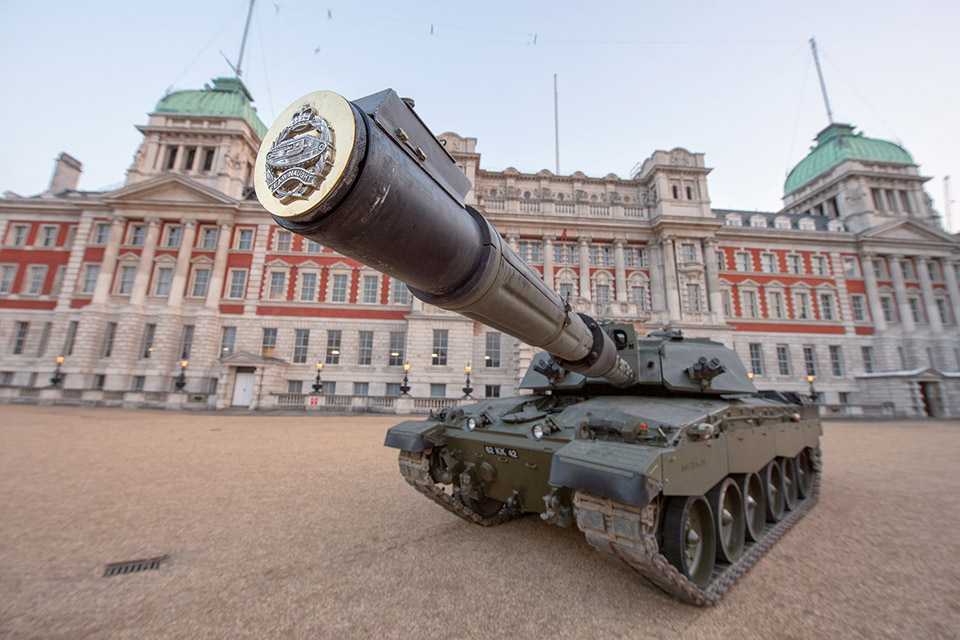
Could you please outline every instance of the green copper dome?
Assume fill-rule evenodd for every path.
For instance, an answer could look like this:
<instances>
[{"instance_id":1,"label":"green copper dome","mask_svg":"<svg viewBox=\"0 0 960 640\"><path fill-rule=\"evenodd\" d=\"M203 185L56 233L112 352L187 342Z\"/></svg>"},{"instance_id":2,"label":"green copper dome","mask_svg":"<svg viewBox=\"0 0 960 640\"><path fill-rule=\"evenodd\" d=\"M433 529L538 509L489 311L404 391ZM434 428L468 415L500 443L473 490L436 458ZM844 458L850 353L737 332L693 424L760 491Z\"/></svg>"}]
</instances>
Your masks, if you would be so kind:
<instances>
[{"instance_id":1,"label":"green copper dome","mask_svg":"<svg viewBox=\"0 0 960 640\"><path fill-rule=\"evenodd\" d=\"M854 133L853 126L846 124L832 123L817 135L816 144L811 151L790 173L785 183L784 192L788 194L835 166L849 159L854 159L911 165L915 164L910 154L902 147L892 142L865 137L862 133Z\"/></svg>"},{"instance_id":2,"label":"green copper dome","mask_svg":"<svg viewBox=\"0 0 960 640\"><path fill-rule=\"evenodd\" d=\"M214 87L206 85L203 90L187 90L175 92L167 95L158 102L155 112L162 113L177 113L193 115L206 115L243 118L253 129L262 140L268 129L259 118L255 108L251 104L252 98L247 89L239 78L226 78L222 77L213 79Z\"/></svg>"}]
</instances>

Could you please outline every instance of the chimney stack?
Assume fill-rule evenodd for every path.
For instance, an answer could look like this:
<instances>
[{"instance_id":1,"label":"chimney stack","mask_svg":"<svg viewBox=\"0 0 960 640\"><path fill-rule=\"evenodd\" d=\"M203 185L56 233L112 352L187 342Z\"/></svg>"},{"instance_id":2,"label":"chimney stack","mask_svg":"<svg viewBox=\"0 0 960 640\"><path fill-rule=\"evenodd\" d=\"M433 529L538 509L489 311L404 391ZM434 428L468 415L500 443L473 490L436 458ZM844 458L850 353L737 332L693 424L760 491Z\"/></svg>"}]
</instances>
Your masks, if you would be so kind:
<instances>
[{"instance_id":1,"label":"chimney stack","mask_svg":"<svg viewBox=\"0 0 960 640\"><path fill-rule=\"evenodd\" d=\"M49 193L57 194L67 190L76 190L82 169L82 163L65 152L61 152L56 162L55 168L48 191Z\"/></svg>"}]
</instances>

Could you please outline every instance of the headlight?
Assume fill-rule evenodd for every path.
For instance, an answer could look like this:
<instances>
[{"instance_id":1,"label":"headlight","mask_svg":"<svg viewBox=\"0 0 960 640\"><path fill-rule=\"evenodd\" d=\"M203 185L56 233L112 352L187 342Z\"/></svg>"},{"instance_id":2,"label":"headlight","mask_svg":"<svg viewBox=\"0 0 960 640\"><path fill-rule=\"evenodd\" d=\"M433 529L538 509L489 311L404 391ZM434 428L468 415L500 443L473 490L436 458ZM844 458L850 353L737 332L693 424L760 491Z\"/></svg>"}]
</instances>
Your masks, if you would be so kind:
<instances>
[{"instance_id":1,"label":"headlight","mask_svg":"<svg viewBox=\"0 0 960 640\"><path fill-rule=\"evenodd\" d=\"M532 433L535 439L538 440L542 439L544 432L543 426L539 424L535 424L532 428Z\"/></svg>"},{"instance_id":2,"label":"headlight","mask_svg":"<svg viewBox=\"0 0 960 640\"><path fill-rule=\"evenodd\" d=\"M467 421L467 427L469 431L473 431L476 428L477 424L474 418L469 418Z\"/></svg>"}]
</instances>

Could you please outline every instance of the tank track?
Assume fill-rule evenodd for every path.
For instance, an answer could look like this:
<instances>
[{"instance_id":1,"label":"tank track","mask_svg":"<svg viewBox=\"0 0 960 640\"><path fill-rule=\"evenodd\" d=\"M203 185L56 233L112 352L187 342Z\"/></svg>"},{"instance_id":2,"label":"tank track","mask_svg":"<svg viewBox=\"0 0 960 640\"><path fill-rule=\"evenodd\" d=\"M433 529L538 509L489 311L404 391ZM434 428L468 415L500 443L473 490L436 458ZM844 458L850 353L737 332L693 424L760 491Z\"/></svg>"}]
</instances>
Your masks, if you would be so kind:
<instances>
[{"instance_id":1,"label":"tank track","mask_svg":"<svg viewBox=\"0 0 960 640\"><path fill-rule=\"evenodd\" d=\"M664 591L685 602L700 606L710 606L716 604L733 584L744 574L788 531L795 525L818 500L821 474L817 470L813 475L810 495L797 504L780 522L767 525L760 540L746 545L744 552L738 560L731 564L718 564L705 588L698 587L675 567L660 553L656 535L657 514L654 506L638 508L580 491L575 492L574 501L578 510L577 523L590 545L602 553L621 563ZM819 451L814 466L819 469Z\"/></svg>"},{"instance_id":2,"label":"tank track","mask_svg":"<svg viewBox=\"0 0 960 640\"><path fill-rule=\"evenodd\" d=\"M472 523L483 526L492 526L501 524L519 517L523 513L505 505L495 515L484 517L470 509L462 502L456 494L452 495L445 492L443 488L435 483L430 473L430 455L432 450L421 452L412 452L400 450L399 463L400 471L407 483L420 493L454 514Z\"/></svg>"}]
</instances>

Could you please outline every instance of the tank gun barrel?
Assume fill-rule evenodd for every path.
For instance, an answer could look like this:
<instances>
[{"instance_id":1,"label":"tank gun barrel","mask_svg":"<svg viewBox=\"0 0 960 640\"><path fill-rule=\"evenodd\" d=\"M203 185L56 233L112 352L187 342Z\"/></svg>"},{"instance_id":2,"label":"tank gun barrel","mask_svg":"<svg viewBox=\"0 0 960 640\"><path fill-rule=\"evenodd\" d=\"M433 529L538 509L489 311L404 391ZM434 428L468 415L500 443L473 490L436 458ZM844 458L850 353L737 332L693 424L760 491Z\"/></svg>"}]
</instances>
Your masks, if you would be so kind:
<instances>
[{"instance_id":1,"label":"tank gun barrel","mask_svg":"<svg viewBox=\"0 0 960 640\"><path fill-rule=\"evenodd\" d=\"M255 164L256 196L278 224L405 283L419 299L483 323L547 351L564 368L623 387L635 383L634 371L618 354L612 339L587 315L571 313L569 306L510 248L480 212L464 203L471 183L412 108L412 102L388 90L351 102L332 92L321 91L308 94L287 108L267 133Z\"/></svg>"}]
</instances>

